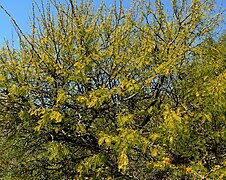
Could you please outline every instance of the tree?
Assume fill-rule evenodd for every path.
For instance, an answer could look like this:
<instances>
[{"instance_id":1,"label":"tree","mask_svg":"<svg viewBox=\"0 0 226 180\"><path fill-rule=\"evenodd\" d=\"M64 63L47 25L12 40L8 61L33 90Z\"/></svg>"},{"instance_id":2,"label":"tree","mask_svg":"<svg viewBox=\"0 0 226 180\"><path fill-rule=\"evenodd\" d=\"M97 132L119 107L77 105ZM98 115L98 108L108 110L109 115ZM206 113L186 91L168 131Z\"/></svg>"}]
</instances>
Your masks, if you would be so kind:
<instances>
[{"instance_id":1,"label":"tree","mask_svg":"<svg viewBox=\"0 0 226 180\"><path fill-rule=\"evenodd\" d=\"M13 20L14 25L19 35L20 49L16 49L8 44L2 47L0 61L0 88L1 102L0 107L1 140L0 173L3 178L32 179L190 179L225 179L226 159L225 149L226 145L225 96L226 81L225 60L225 34L218 40L214 40L214 31L222 19L222 12L215 13L213 0L207 0L203 2L199 0L172 0L172 8L168 14L161 0L156 0L153 4L145 1L135 1L128 10L124 9L121 1L109 8L103 2L97 10L90 1L78 3L71 0L64 3L56 1L49 1L46 6L36 6L40 16L36 16L34 11L31 26L32 34L25 35Z\"/></svg>"}]
</instances>

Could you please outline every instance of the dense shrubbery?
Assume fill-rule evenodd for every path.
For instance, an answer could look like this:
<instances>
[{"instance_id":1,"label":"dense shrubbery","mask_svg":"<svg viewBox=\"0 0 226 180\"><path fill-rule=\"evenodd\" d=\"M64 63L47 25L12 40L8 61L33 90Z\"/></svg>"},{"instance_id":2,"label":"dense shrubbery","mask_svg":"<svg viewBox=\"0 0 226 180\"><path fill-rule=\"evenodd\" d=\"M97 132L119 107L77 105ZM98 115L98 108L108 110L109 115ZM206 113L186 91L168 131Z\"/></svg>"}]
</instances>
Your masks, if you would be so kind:
<instances>
[{"instance_id":1,"label":"dense shrubbery","mask_svg":"<svg viewBox=\"0 0 226 180\"><path fill-rule=\"evenodd\" d=\"M226 86L226 39L223 33L218 40L214 40L214 30L220 22L221 14L214 14L213 4L212 0L200 1L172 0L172 7L168 15L161 1L157 0L153 5L141 0L134 2L128 10L124 10L121 0L118 6L107 7L104 3L96 10L90 2L77 3L73 1L68 1L64 4L54 1L45 7L37 9L40 16L31 23L32 31L31 35L25 35L18 29L20 40L20 49L16 50L8 45L2 46L0 60L0 126L1 130L0 153L0 176L6 179L153 179L226 179L226 98L225 94Z\"/></svg>"}]
</instances>

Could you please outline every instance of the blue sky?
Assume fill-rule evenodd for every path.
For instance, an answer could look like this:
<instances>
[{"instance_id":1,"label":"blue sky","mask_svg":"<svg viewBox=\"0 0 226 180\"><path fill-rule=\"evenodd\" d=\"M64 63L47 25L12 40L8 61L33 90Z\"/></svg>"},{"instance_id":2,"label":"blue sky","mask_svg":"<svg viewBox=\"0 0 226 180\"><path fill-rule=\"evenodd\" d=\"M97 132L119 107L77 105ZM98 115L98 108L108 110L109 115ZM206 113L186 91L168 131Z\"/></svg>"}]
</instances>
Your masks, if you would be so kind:
<instances>
[{"instance_id":1,"label":"blue sky","mask_svg":"<svg viewBox=\"0 0 226 180\"><path fill-rule=\"evenodd\" d=\"M29 25L29 17L31 14L32 4L32 0L0 0L0 4L10 13L20 27L25 33L29 33L30 28ZM11 40L13 35L15 41L17 40L15 32L9 17L6 14L1 8L0 10L0 47L5 42L4 39ZM100 3L100 0L96 0L96 3ZM40 0L36 0L36 2L40 2ZM44 0L45 3L46 0Z\"/></svg>"},{"instance_id":2,"label":"blue sky","mask_svg":"<svg viewBox=\"0 0 226 180\"><path fill-rule=\"evenodd\" d=\"M31 15L32 1L33 0L0 0L0 4L4 6L3 7L8 10L13 17L14 17L18 24L24 32L28 33L29 31L29 16ZM17 40L15 32L14 33L13 32L13 27L10 21L10 19L1 9L0 11L0 44L1 46L4 42L4 38L8 39L8 40L12 39L12 33L14 34L14 37L15 41ZM130 0L123 0L123 4L128 6L128 5L130 2ZM100 4L101 0L93 0L94 4L96 5ZM170 4L170 0L164 0L166 6ZM106 0L109 4L115 1L113 0ZM224 4L224 9L226 6L226 0L223 0ZM36 0L36 2L39 2L41 0ZM222 0L217 0L217 2L220 2ZM225 25L224 28L225 30Z\"/></svg>"}]
</instances>

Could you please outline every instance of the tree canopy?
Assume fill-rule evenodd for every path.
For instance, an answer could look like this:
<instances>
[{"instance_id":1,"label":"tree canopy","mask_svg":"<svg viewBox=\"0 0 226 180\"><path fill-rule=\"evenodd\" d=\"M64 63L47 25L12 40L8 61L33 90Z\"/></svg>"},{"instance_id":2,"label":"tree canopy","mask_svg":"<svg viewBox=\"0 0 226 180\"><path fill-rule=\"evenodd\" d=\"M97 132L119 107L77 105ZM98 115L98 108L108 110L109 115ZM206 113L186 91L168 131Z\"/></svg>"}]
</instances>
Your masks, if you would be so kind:
<instances>
[{"instance_id":1,"label":"tree canopy","mask_svg":"<svg viewBox=\"0 0 226 180\"><path fill-rule=\"evenodd\" d=\"M121 0L109 7L103 2L97 9L90 0L78 2L71 0L60 1L50 0L45 4L35 4L31 18L31 34L24 34L11 16L19 37L20 48L16 49L8 43L2 46L0 53L0 176L4 179L147 179L226 179L226 35L222 32L216 37L216 29L221 23L224 17L223 11L218 13L213 0L171 0L172 6L167 9L161 0L157 0L152 3L144 0L132 1L130 7L126 9Z\"/></svg>"}]
</instances>

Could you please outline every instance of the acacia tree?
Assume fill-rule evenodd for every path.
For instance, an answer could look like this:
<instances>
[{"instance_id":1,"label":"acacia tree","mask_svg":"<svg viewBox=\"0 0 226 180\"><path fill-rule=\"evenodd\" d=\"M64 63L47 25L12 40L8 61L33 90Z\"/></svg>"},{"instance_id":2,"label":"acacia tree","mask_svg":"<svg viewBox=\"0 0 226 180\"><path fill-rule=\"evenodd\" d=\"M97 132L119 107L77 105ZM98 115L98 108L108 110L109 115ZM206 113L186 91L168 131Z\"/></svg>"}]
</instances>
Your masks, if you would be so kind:
<instances>
[{"instance_id":1,"label":"acacia tree","mask_svg":"<svg viewBox=\"0 0 226 180\"><path fill-rule=\"evenodd\" d=\"M225 136L226 128L225 117L226 112L225 85L226 78L225 65L225 34L216 42L211 38L215 29L220 23L222 13L215 13L213 0L207 0L203 2L199 0L171 0L172 6L169 14L160 0L156 0L153 4L142 0L133 2L130 8L125 10L120 0L118 7L115 4L108 8L103 2L97 10L89 1L80 3L70 0L63 3L59 1L50 1L45 5L35 6L40 16L33 15L31 26L32 34L25 35L13 20L19 36L20 49L17 50L7 44L1 48L0 67L0 93L1 97L0 106L1 141L0 172L1 176L6 178L37 179L190 179L225 179L226 159L225 149L226 145Z\"/></svg>"}]
</instances>

